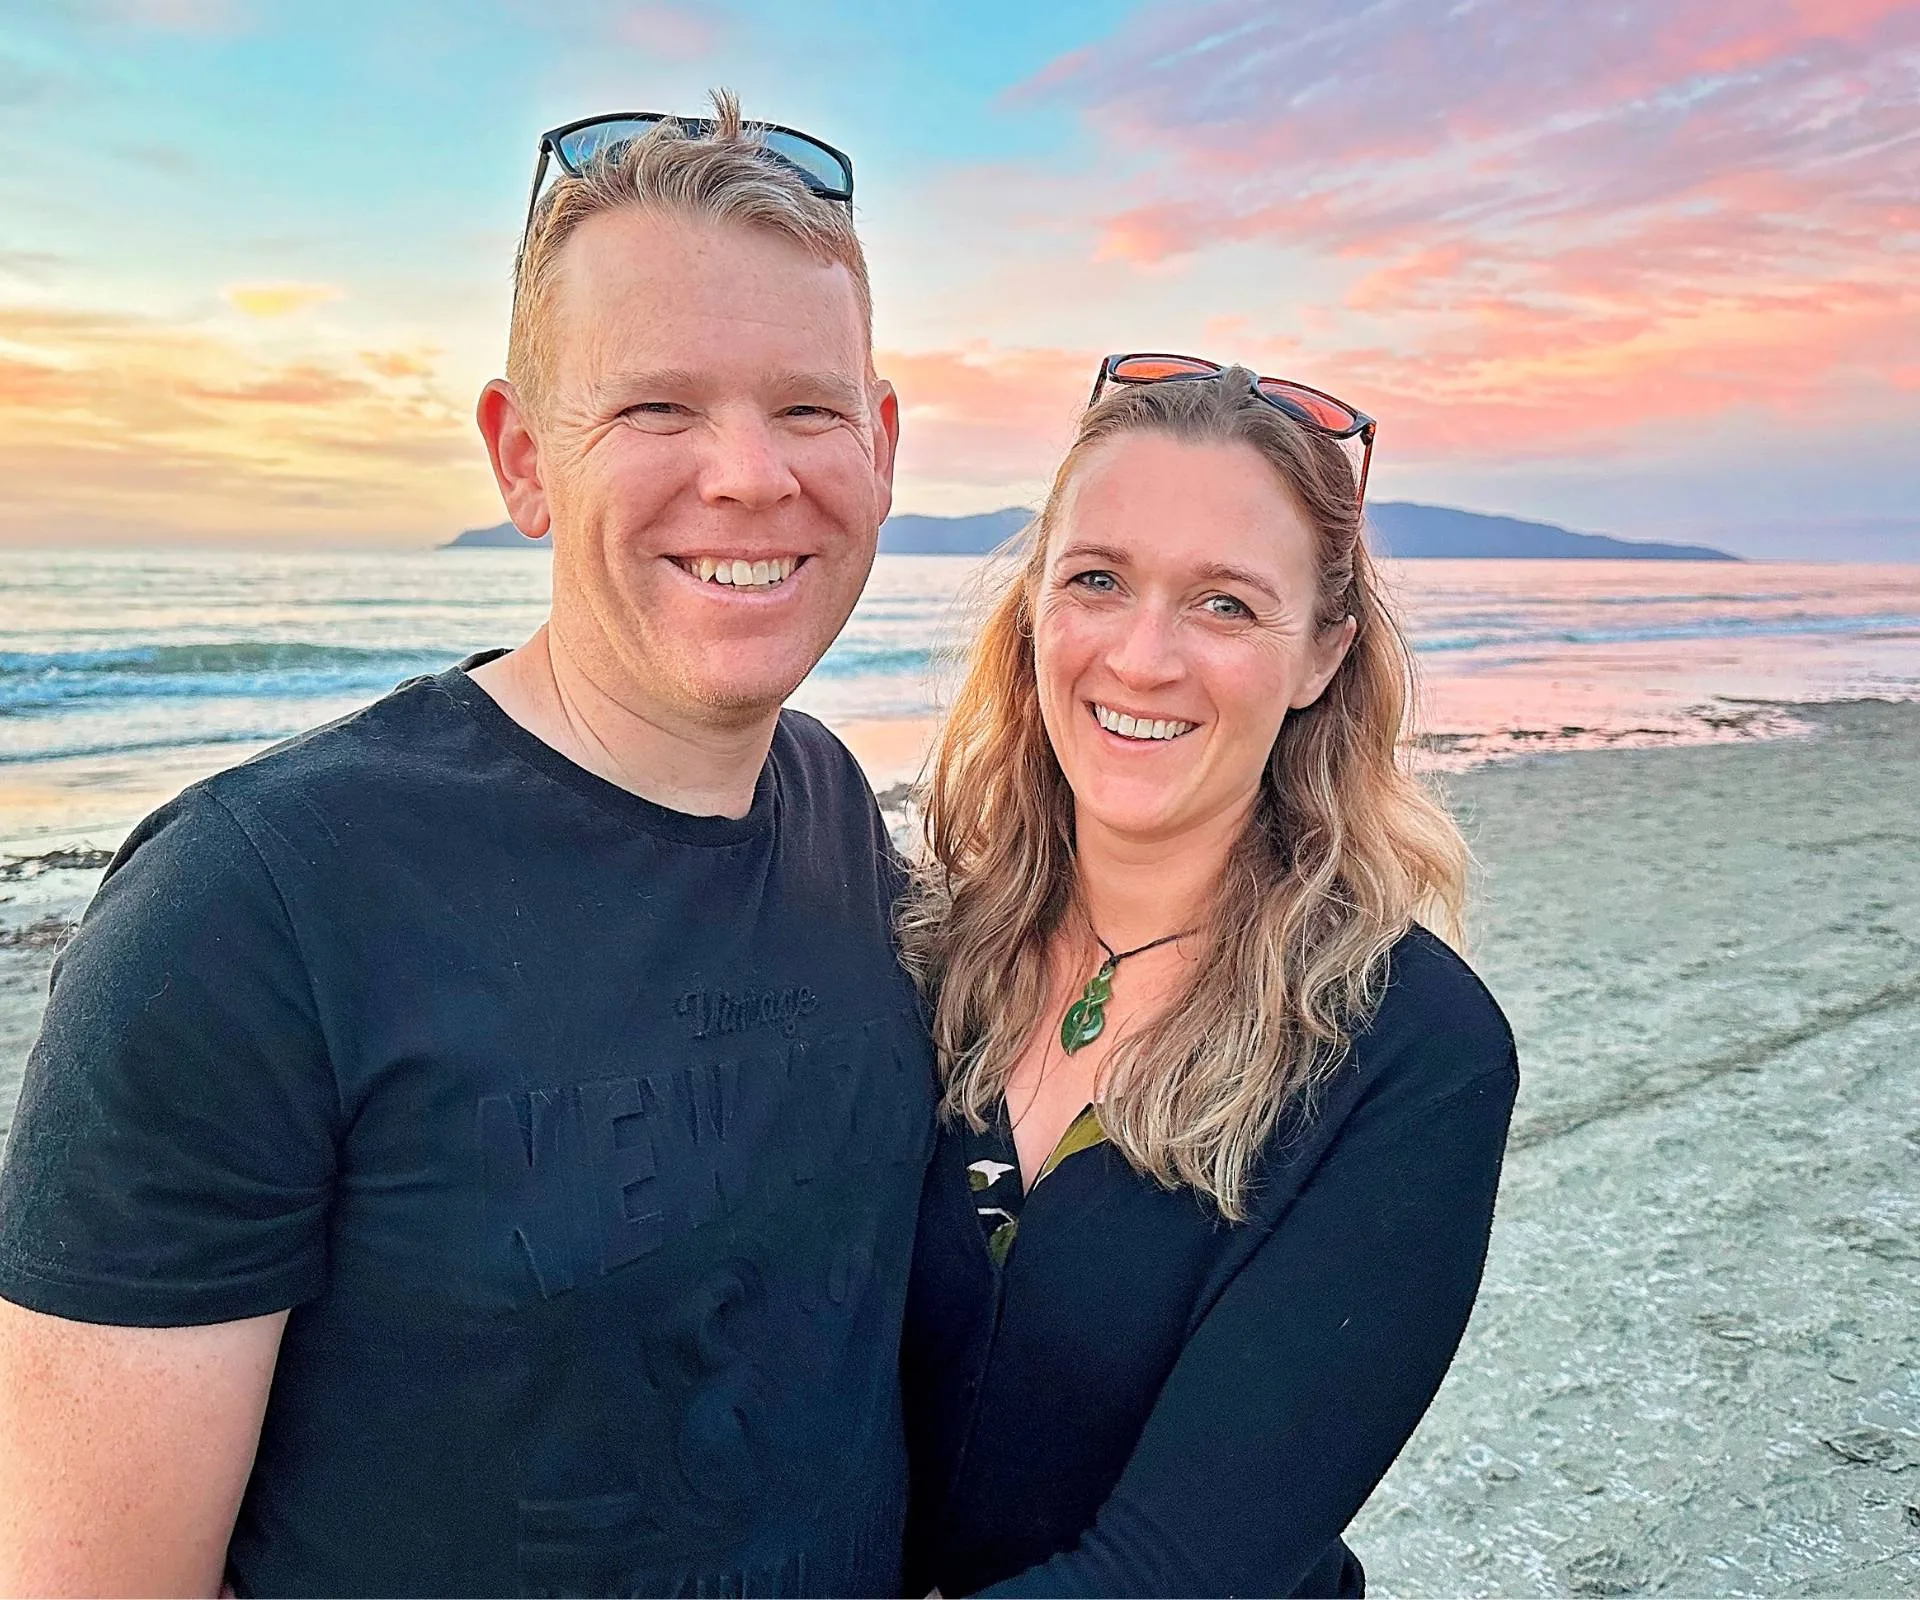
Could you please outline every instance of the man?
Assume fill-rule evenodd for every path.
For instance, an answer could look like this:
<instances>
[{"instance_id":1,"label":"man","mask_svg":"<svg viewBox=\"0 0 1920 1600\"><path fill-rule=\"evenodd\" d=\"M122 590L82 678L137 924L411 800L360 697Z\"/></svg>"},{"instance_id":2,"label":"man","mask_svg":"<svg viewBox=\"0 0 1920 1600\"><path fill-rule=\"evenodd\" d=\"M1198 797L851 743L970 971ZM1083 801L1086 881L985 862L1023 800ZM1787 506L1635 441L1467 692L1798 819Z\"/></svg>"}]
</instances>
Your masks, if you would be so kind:
<instances>
[{"instance_id":1,"label":"man","mask_svg":"<svg viewBox=\"0 0 1920 1600\"><path fill-rule=\"evenodd\" d=\"M404 686L369 708L193 787L135 830L58 968L0 1181L0 1501L0 1584L20 1592L243 1593L893 1593L904 1490L894 1363L913 1220L932 1116L927 1040L889 944L890 878L879 816L852 759L820 725L779 708L843 626L866 577L889 500L898 406L871 368L866 269L826 148L784 131L758 137L720 95L711 124L566 130L542 143L563 172L533 213L518 269L507 381L487 385L478 416L508 508L523 533L555 535L552 615L528 644Z\"/></svg>"}]
</instances>

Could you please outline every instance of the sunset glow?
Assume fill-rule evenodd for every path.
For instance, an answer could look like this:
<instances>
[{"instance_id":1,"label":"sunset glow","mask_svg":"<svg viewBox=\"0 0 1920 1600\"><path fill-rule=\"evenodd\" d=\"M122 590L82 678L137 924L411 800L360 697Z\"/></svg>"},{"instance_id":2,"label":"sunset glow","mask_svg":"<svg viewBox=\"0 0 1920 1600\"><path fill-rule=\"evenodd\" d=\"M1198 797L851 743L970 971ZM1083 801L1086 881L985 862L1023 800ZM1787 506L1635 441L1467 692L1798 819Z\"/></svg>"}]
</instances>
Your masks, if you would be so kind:
<instances>
[{"instance_id":1,"label":"sunset glow","mask_svg":"<svg viewBox=\"0 0 1920 1600\"><path fill-rule=\"evenodd\" d=\"M61 0L0 31L0 541L217 539L428 542L501 515L470 418L473 395L502 360L510 255L539 128L602 108L699 109L708 84L732 83L752 114L808 128L853 153L878 299L879 364L903 395L902 509L953 513L1030 500L1046 477L1106 350L1169 348L1240 360L1335 391L1382 419L1376 493L1532 516L1638 537L1699 537L1753 554L1920 556L1920 5L1904 0L1645 0L1606 7L1247 0L919 9L843 0L807 14L761 5L634 4L311 7L254 0Z\"/></svg>"}]
</instances>

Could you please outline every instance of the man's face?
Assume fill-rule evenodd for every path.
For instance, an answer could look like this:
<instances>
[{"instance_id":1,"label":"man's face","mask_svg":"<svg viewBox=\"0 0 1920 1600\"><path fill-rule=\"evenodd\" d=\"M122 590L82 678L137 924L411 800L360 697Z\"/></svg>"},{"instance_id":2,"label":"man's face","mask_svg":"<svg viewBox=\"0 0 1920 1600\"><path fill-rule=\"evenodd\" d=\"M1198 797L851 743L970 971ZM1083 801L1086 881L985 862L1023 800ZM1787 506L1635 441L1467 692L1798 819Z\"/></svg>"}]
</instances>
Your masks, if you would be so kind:
<instances>
[{"instance_id":1,"label":"man's face","mask_svg":"<svg viewBox=\"0 0 1920 1600\"><path fill-rule=\"evenodd\" d=\"M591 217L566 244L550 310L547 402L534 422L542 490L555 536L554 626L567 650L634 711L719 727L750 724L775 710L819 660L843 626L865 584L890 498L896 408L889 388L871 379L863 321L851 275L768 229L682 221L625 209Z\"/></svg>"}]
</instances>

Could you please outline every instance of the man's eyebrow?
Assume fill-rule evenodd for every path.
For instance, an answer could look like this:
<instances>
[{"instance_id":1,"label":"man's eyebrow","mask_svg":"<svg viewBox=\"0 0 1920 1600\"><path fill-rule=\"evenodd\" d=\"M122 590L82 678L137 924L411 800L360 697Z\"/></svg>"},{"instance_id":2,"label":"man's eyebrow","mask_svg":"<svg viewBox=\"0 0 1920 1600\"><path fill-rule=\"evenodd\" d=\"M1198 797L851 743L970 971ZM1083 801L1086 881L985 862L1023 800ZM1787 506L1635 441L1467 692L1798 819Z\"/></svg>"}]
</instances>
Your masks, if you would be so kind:
<instances>
[{"instance_id":1,"label":"man's eyebrow","mask_svg":"<svg viewBox=\"0 0 1920 1600\"><path fill-rule=\"evenodd\" d=\"M790 400L795 396L803 396L852 412L864 407L868 398L864 387L838 372L791 370L773 371L765 380L765 392ZM686 368L649 368L609 372L602 381L607 390L623 395L651 391L667 394L686 394L699 391L706 380Z\"/></svg>"},{"instance_id":2,"label":"man's eyebrow","mask_svg":"<svg viewBox=\"0 0 1920 1600\"><path fill-rule=\"evenodd\" d=\"M686 369L672 368L617 369L605 374L601 382L606 389L624 393L650 390L672 392L684 392L698 387L697 376Z\"/></svg>"},{"instance_id":3,"label":"man's eyebrow","mask_svg":"<svg viewBox=\"0 0 1920 1600\"><path fill-rule=\"evenodd\" d=\"M822 399L834 404L838 409L856 411L864 408L868 398L865 387L839 372L790 370L774 374L768 387L775 393L785 395L799 394Z\"/></svg>"}]
</instances>

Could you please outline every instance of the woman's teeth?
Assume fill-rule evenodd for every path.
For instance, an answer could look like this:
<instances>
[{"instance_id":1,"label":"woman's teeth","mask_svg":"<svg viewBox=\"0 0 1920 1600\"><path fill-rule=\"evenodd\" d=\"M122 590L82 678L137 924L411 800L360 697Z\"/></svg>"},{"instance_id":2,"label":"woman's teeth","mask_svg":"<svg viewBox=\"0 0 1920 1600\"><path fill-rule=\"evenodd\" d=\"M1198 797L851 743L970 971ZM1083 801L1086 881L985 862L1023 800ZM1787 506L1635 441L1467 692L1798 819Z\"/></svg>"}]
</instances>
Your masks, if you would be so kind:
<instances>
[{"instance_id":1,"label":"woman's teeth","mask_svg":"<svg viewBox=\"0 0 1920 1600\"><path fill-rule=\"evenodd\" d=\"M791 576L798 564L798 558L780 558L752 561L702 556L683 560L680 564L699 580L742 588L766 588L777 586Z\"/></svg>"},{"instance_id":2,"label":"woman's teeth","mask_svg":"<svg viewBox=\"0 0 1920 1600\"><path fill-rule=\"evenodd\" d=\"M1170 740L1191 731L1197 724L1177 720L1136 718L1127 714L1115 712L1105 706L1096 703L1093 708L1097 719L1102 727L1123 737L1142 740Z\"/></svg>"}]
</instances>

